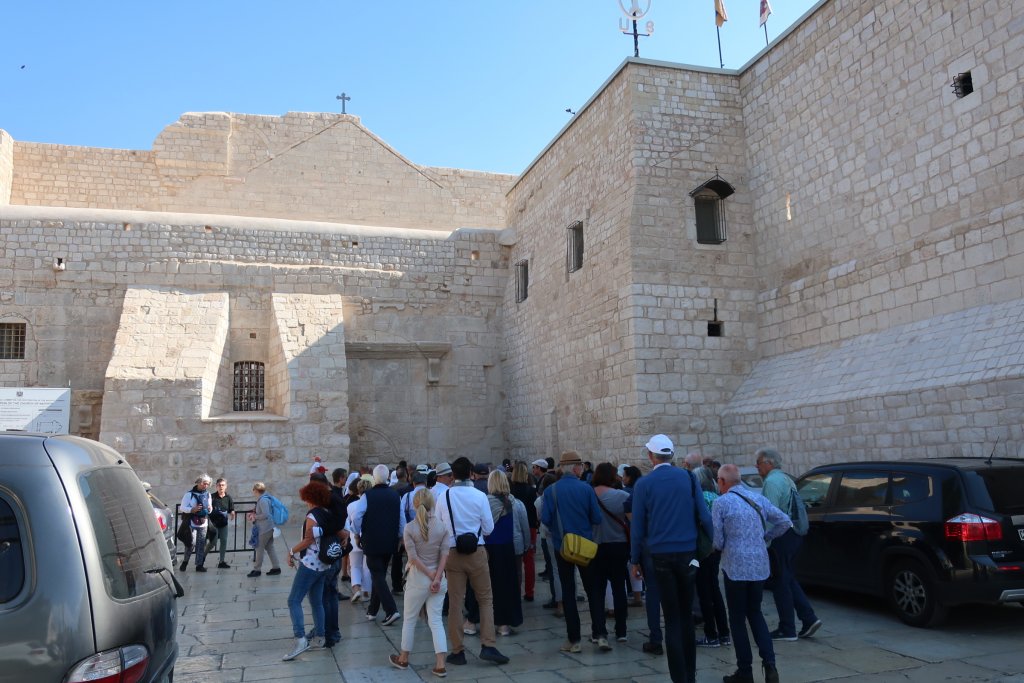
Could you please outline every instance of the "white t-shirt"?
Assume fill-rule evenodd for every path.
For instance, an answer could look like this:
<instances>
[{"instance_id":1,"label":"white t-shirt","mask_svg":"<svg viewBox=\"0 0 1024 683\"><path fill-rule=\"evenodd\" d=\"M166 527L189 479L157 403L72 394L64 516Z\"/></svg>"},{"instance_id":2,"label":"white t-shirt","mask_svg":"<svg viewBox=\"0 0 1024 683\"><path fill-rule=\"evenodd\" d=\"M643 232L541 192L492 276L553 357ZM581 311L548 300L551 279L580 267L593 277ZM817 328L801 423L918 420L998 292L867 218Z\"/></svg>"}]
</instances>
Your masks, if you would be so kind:
<instances>
[{"instance_id":1,"label":"white t-shirt","mask_svg":"<svg viewBox=\"0 0 1024 683\"><path fill-rule=\"evenodd\" d=\"M306 548L304 553L301 558L301 563L309 569L319 572L326 571L329 567L320 561L318 556L320 539L323 533L322 529L318 524L312 512L306 514L306 519L314 522L310 528L313 535L314 542Z\"/></svg>"}]
</instances>

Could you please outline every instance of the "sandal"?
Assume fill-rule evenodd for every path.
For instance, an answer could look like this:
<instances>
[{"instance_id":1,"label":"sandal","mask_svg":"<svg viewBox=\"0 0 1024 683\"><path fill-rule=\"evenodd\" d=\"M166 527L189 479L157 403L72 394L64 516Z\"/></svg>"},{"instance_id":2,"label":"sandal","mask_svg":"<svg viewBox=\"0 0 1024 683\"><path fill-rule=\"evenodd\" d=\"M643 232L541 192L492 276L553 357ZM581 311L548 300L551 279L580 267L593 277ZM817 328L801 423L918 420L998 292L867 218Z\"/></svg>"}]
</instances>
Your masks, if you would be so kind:
<instances>
[{"instance_id":1,"label":"sandal","mask_svg":"<svg viewBox=\"0 0 1024 683\"><path fill-rule=\"evenodd\" d=\"M401 670L407 670L409 667L408 661L402 661L399 655L391 654L389 658L390 663L395 667Z\"/></svg>"},{"instance_id":2,"label":"sandal","mask_svg":"<svg viewBox=\"0 0 1024 683\"><path fill-rule=\"evenodd\" d=\"M434 667L431 671L434 675L440 678L443 678L447 676L447 671L445 667L438 668Z\"/></svg>"}]
</instances>

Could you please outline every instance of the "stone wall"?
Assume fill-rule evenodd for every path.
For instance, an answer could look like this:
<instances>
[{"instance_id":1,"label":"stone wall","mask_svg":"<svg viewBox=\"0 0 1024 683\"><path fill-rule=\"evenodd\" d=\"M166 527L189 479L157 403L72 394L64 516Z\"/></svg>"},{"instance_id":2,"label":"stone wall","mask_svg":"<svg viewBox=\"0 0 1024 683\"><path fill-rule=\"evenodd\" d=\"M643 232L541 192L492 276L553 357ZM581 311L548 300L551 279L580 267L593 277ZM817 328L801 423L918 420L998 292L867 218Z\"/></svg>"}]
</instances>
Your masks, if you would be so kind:
<instances>
[{"instance_id":1,"label":"stone wall","mask_svg":"<svg viewBox=\"0 0 1024 683\"><path fill-rule=\"evenodd\" d=\"M1000 452L1014 454L1022 448L1020 386L1024 332L1017 324L1024 287L1024 103L1019 85L1024 73L1024 8L1020 4L889 3L827 3L741 75L758 256L759 353L764 359L726 409L728 451L748 459L756 445L777 444L800 466L832 460L989 453L998 440ZM957 99L950 85L958 74L970 71L975 92ZM923 357L919 339L931 337L930 329L946 335L935 357ZM999 344L1004 363L991 365L991 344ZM920 375L923 382L903 382L901 378Z\"/></svg>"},{"instance_id":2,"label":"stone wall","mask_svg":"<svg viewBox=\"0 0 1024 683\"><path fill-rule=\"evenodd\" d=\"M13 157L14 153L14 141L6 131L0 129L0 205L10 204L12 180L14 161Z\"/></svg>"},{"instance_id":3,"label":"stone wall","mask_svg":"<svg viewBox=\"0 0 1024 683\"><path fill-rule=\"evenodd\" d=\"M635 338L640 425L633 446L642 444L651 433L671 434L679 450L697 448L715 457L722 456L722 411L753 364L757 346L755 238L739 84L734 74L657 64L636 64L627 68L633 91L633 157L637 185L631 239L633 283L629 308L624 310ZM727 222L727 240L719 245L697 243L695 203L689 194L717 175L736 190L722 202ZM719 336L714 336L708 325L717 321ZM636 458L636 447L625 454Z\"/></svg>"},{"instance_id":4,"label":"stone wall","mask_svg":"<svg viewBox=\"0 0 1024 683\"><path fill-rule=\"evenodd\" d=\"M765 356L838 341L970 307L1022 297L1024 196L1024 99L1019 86L1024 76L1024 9L1020 3L888 2L826 2L818 11L741 75L760 276L761 354ZM957 100L950 85L958 73L971 71L975 92Z\"/></svg>"},{"instance_id":5,"label":"stone wall","mask_svg":"<svg viewBox=\"0 0 1024 683\"><path fill-rule=\"evenodd\" d=\"M417 166L362 126L352 115L291 113L279 117L217 113L187 113L160 133L151 151L115 150L14 142L14 166L10 200L13 204L225 214L417 228L448 231L456 227L503 227L505 223L504 193L514 177L501 174ZM0 188L4 187L3 164L0 160Z\"/></svg>"},{"instance_id":6,"label":"stone wall","mask_svg":"<svg viewBox=\"0 0 1024 683\"><path fill-rule=\"evenodd\" d=\"M511 263L529 261L529 297L517 304L514 278L504 285L507 395L507 436L512 457L528 460L574 449L585 455L612 453L634 442L637 405L631 322L623 312L622 300L630 298L630 226L633 219L634 172L631 146L630 85L626 74L618 74L587 107L579 111L569 128L552 144L508 194L510 226L515 232ZM585 248L582 268L569 274L567 266L567 234L569 227L581 220ZM633 425L629 433L622 431L626 424Z\"/></svg>"},{"instance_id":7,"label":"stone wall","mask_svg":"<svg viewBox=\"0 0 1024 683\"><path fill-rule=\"evenodd\" d=\"M749 456L767 441L784 449L795 471L841 459L860 460L909 457L986 456L995 448L998 455L1019 456L1024 441L1024 299L946 314L842 341L835 345L821 346L783 354L761 362L738 390L723 419L728 451Z\"/></svg>"},{"instance_id":8,"label":"stone wall","mask_svg":"<svg viewBox=\"0 0 1024 683\"><path fill-rule=\"evenodd\" d=\"M0 362L5 385L71 386L80 428L123 450L161 497L175 501L181 487L203 470L246 484L261 478L289 497L317 453L332 467L403 459L433 462L463 454L497 463L502 456L499 296L508 274L497 231L461 230L448 233L217 216L7 206L0 209L0 318L25 320L31 344L26 360ZM267 364L269 409L257 415L232 412L230 369L237 359ZM66 271L52 270L57 257L66 259ZM96 395L102 395L102 429L96 428L101 416ZM382 455L380 442L392 448Z\"/></svg>"}]
</instances>

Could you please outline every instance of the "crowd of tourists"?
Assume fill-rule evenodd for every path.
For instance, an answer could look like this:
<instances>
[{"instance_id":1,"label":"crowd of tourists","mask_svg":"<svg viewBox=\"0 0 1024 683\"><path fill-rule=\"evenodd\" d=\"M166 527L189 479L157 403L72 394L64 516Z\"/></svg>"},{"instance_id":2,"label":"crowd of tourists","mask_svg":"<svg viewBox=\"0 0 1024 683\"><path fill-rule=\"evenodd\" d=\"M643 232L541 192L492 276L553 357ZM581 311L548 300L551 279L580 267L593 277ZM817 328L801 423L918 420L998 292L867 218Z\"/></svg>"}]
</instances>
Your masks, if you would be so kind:
<instances>
[{"instance_id":1,"label":"crowd of tourists","mask_svg":"<svg viewBox=\"0 0 1024 683\"><path fill-rule=\"evenodd\" d=\"M408 669L418 620L429 627L435 656L431 673L444 678L448 665L466 665L466 636L479 636L479 660L501 665L510 660L497 649L498 638L511 635L524 623L522 602L538 599L538 581L547 583L547 607L565 621L566 639L559 650L577 654L584 648L579 606L586 601L590 617L590 642L599 653L614 650L611 641L626 643L628 607L645 606L649 634L641 649L650 656L666 655L672 682L694 682L698 648L734 647L737 669L724 683L753 682L753 656L747 628L754 637L766 683L778 681L773 641L811 637L822 626L792 573L806 519L793 480L782 471L782 455L770 448L756 451L756 465L764 480L763 496L741 484L739 468L690 453L676 467L674 443L665 435L654 435L644 446L649 474L634 466L584 462L575 451L528 463L506 461L495 468L463 458L431 465L364 468L351 474L339 467L330 473L317 461L298 495L306 507L300 538L287 549L287 564L296 568L288 603L295 646L283 659L292 660L312 647L331 647L340 642L339 609L343 601L365 606L365 617L386 627L403 619L400 651L388 657L393 667ZM210 478L204 475L182 499L182 510L191 515L192 540L179 569L185 571L194 549L197 571L204 571L205 555L219 546L223 569L226 535L216 531L221 515L232 520L236 512L223 480L209 493ZM256 509L249 513L256 552L250 579L261 577L264 558L269 558L271 575L282 572L275 549L274 501L262 482L255 483ZM770 631L760 606L765 585L773 591L779 626ZM313 624L307 629L302 601L308 601ZM348 596L340 588L347 581L352 588ZM536 573L540 552L545 569Z\"/></svg>"}]
</instances>

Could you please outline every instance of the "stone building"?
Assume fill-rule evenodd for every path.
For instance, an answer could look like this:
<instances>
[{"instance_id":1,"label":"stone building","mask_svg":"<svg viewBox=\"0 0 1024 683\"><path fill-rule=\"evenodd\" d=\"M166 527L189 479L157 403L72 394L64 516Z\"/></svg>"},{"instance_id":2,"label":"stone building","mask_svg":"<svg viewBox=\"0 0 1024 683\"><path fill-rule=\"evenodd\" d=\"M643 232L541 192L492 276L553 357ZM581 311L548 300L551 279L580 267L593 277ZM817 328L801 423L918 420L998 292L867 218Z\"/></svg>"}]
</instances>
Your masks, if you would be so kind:
<instances>
[{"instance_id":1,"label":"stone building","mask_svg":"<svg viewBox=\"0 0 1024 683\"><path fill-rule=\"evenodd\" d=\"M162 491L176 489L201 468L240 480L304 475L314 454L334 464L440 460L464 453L476 459L531 458L572 447L598 460L635 461L648 434L665 431L683 446L742 463L759 444L775 444L791 459L793 471L828 460L1018 452L1024 438L1024 8L1014 3L824 1L747 65L735 72L629 58L520 176L418 167L346 114L187 114L160 134L151 151L103 150L21 142L0 131L0 321L4 355L0 384L73 387L74 430L114 444Z\"/></svg>"}]
</instances>

